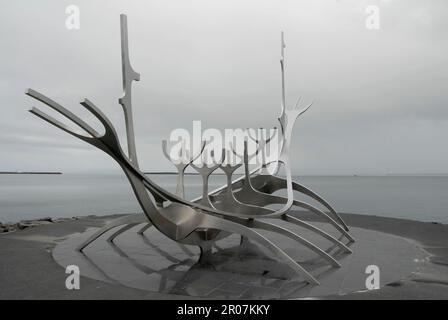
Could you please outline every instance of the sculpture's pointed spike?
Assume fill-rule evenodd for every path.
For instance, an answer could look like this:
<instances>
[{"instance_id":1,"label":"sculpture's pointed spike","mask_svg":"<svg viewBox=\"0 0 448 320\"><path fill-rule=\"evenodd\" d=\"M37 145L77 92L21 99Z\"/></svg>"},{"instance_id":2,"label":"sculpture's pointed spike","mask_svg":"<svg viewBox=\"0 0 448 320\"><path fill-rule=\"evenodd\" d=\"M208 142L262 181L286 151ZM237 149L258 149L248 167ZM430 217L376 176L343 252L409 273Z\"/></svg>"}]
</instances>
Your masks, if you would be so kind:
<instances>
[{"instance_id":1,"label":"sculpture's pointed spike","mask_svg":"<svg viewBox=\"0 0 448 320\"><path fill-rule=\"evenodd\" d=\"M313 105L314 101L312 102L306 107L301 110L298 114L299 115L303 114L304 113Z\"/></svg>"},{"instance_id":2,"label":"sculpture's pointed spike","mask_svg":"<svg viewBox=\"0 0 448 320\"><path fill-rule=\"evenodd\" d=\"M88 124L73 113L58 103L44 95L32 89L27 89L25 93L29 96L43 103L68 119L79 127L85 132L89 134L90 136L95 137L99 136L98 132L94 129Z\"/></svg>"}]
</instances>

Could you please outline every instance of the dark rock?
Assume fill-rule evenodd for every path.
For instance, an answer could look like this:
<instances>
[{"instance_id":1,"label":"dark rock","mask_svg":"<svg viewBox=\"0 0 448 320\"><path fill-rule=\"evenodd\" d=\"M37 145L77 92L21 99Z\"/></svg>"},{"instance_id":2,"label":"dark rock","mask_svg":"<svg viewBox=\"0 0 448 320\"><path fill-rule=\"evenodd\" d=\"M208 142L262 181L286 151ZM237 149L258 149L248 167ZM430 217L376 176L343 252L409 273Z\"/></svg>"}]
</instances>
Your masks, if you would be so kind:
<instances>
[{"instance_id":1,"label":"dark rock","mask_svg":"<svg viewBox=\"0 0 448 320\"><path fill-rule=\"evenodd\" d=\"M15 231L16 229L15 225L2 225L4 226L0 227L0 233L5 233Z\"/></svg>"},{"instance_id":2,"label":"dark rock","mask_svg":"<svg viewBox=\"0 0 448 320\"><path fill-rule=\"evenodd\" d=\"M18 229L22 230L28 228L32 226L31 224L27 222L21 222L23 221L19 222L16 224Z\"/></svg>"},{"instance_id":3,"label":"dark rock","mask_svg":"<svg viewBox=\"0 0 448 320\"><path fill-rule=\"evenodd\" d=\"M40 218L36 220L38 221L42 221L53 222L53 219L50 217L43 217L45 218Z\"/></svg>"},{"instance_id":4,"label":"dark rock","mask_svg":"<svg viewBox=\"0 0 448 320\"><path fill-rule=\"evenodd\" d=\"M386 284L386 286L393 287L398 287L403 286L403 282L401 281L395 281L397 282L393 282Z\"/></svg>"}]
</instances>

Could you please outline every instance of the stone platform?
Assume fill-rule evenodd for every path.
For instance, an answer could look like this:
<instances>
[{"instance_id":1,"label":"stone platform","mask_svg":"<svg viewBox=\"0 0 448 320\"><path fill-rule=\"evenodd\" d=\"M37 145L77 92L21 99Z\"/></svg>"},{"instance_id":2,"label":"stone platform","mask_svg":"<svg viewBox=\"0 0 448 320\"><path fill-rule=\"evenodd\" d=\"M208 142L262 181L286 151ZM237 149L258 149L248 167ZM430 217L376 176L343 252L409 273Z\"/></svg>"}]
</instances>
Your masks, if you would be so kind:
<instances>
[{"instance_id":1,"label":"stone platform","mask_svg":"<svg viewBox=\"0 0 448 320\"><path fill-rule=\"evenodd\" d=\"M0 299L181 299L228 298L383 299L448 299L448 226L442 224L355 214L342 214L357 242L352 245L353 254L349 255L336 252L325 239L316 239L301 229L303 236L309 237L331 252L342 265L340 269L331 268L313 253L288 239L266 233L268 237L300 262L321 282L320 286L305 285L298 276L294 278L282 262L274 260L256 245L249 243L246 248L238 246L240 237L234 236L219 243L213 256L203 264L197 263L199 250L193 247L182 247L167 239L151 228L141 237L132 228L116 239L116 245L105 242L106 235L86 250L84 255L73 250L74 246L89 234L117 216L91 216L45 224L6 234L0 234ZM65 286L67 275L64 268L66 264L78 264L81 272L81 290L67 290ZM365 287L365 268L373 263L380 268L381 289L368 291ZM293 213L330 231L328 226L314 220L314 216L301 212Z\"/></svg>"},{"instance_id":2,"label":"stone platform","mask_svg":"<svg viewBox=\"0 0 448 320\"><path fill-rule=\"evenodd\" d=\"M275 223L291 229L328 252L341 263L341 268L335 268L307 248L292 240L270 232L262 233L284 250L317 278L322 283L317 286L308 285L298 275L293 273L281 260L274 259L271 254L252 241L240 246L240 236L234 235L217 242L212 255L199 263L199 247L181 245L165 237L153 227L147 230L143 236L136 233L144 225L138 225L122 234L112 243L105 240L117 229L112 229L80 253L74 249L97 229L92 228L80 234L75 234L56 246L53 252L54 259L64 268L69 265L78 265L82 276L105 282L118 284L128 287L159 293L199 298L266 299L278 298L285 299L321 296L335 294L339 295L366 290L366 266L377 265L380 271L380 282L381 286L403 278L415 271L426 261L427 254L414 243L404 238L362 228L351 228L351 233L357 241L349 246L354 252L347 255L327 240L307 230L274 220ZM337 235L333 227L327 224L314 222L315 226Z\"/></svg>"}]
</instances>

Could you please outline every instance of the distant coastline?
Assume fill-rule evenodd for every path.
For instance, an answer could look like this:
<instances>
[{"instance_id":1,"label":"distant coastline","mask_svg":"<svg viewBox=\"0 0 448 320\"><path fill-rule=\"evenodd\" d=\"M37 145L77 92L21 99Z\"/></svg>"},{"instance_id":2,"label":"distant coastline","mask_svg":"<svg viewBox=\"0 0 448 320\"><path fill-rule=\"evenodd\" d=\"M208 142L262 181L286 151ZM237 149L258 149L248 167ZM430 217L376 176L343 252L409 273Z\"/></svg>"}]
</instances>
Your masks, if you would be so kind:
<instances>
[{"instance_id":1,"label":"distant coastline","mask_svg":"<svg viewBox=\"0 0 448 320\"><path fill-rule=\"evenodd\" d=\"M162 171L158 172L142 172L145 174L159 174L174 175L178 173L174 172L165 172ZM185 174L187 174L186 172Z\"/></svg>"},{"instance_id":2,"label":"distant coastline","mask_svg":"<svg viewBox=\"0 0 448 320\"><path fill-rule=\"evenodd\" d=\"M389 173L388 176L408 176L412 177L427 176L431 177L432 176L436 176L434 177L441 176L448 176L448 173Z\"/></svg>"},{"instance_id":3,"label":"distant coastline","mask_svg":"<svg viewBox=\"0 0 448 320\"><path fill-rule=\"evenodd\" d=\"M36 175L41 174L48 175L53 174L57 175L61 175L63 173L61 172L44 172L46 171L38 172L16 171L0 171L0 174L9 174L7 175L15 174L19 174Z\"/></svg>"},{"instance_id":4,"label":"distant coastline","mask_svg":"<svg viewBox=\"0 0 448 320\"><path fill-rule=\"evenodd\" d=\"M162 172L143 172L144 174L155 175L162 175L160 174L167 175L178 175L178 173L176 172L166 172L160 171ZM199 175L198 173L192 172L184 172L184 175ZM212 174L215 175L225 175L225 173L216 172Z\"/></svg>"}]
</instances>

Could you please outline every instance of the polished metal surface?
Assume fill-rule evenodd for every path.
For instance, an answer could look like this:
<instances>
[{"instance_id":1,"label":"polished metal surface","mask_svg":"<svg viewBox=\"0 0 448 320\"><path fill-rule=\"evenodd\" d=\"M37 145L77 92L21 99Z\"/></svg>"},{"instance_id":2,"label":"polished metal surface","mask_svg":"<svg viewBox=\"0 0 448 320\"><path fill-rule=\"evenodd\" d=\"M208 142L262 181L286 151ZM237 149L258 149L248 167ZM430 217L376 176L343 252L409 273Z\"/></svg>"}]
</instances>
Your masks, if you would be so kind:
<instances>
[{"instance_id":1,"label":"polished metal surface","mask_svg":"<svg viewBox=\"0 0 448 320\"><path fill-rule=\"evenodd\" d=\"M198 158L200 157L206 145L203 141L200 152L196 155L190 155L189 151L185 147L183 142L183 148L179 151L178 158L173 160L170 155L168 148L168 144L167 140L162 140L162 147L163 153L168 160L175 166L178 172L177 176L176 195L180 197L185 199L184 182L184 176L186 168L191 164Z\"/></svg>"},{"instance_id":2,"label":"polished metal surface","mask_svg":"<svg viewBox=\"0 0 448 320\"><path fill-rule=\"evenodd\" d=\"M132 81L140 81L140 74L134 71L130 63L128 40L127 15L121 14L120 17L121 41L122 76L123 90L123 95L119 100L119 102L122 106L124 112L126 131L129 160L138 166L137 152L136 149L133 123L132 100Z\"/></svg>"},{"instance_id":3,"label":"polished metal surface","mask_svg":"<svg viewBox=\"0 0 448 320\"><path fill-rule=\"evenodd\" d=\"M221 164L224 160L225 154L225 150L222 150L221 160L211 166L208 166L208 161L207 157L208 153L205 153L202 159L202 166L198 166L192 163L189 164L193 169L197 171L202 178L202 187L203 185L202 198L200 204L210 208L214 208L213 204L210 201L209 196L209 178L212 173L219 168L220 168ZM211 157L214 157L213 151L211 151Z\"/></svg>"},{"instance_id":4,"label":"polished metal surface","mask_svg":"<svg viewBox=\"0 0 448 320\"><path fill-rule=\"evenodd\" d=\"M141 171L138 164L133 125L131 93L132 81L139 80L139 74L132 69L129 57L126 15L121 15L121 36L123 83L124 96L119 100L125 114L128 154L124 152L113 124L100 109L87 99L81 102L82 106L92 114L104 126L104 134L100 134L79 117L49 98L34 90L28 89L26 94L50 107L79 127L86 134L79 134L61 122L36 108L32 108L30 112L49 123L108 154L119 164L129 181L144 214L129 215L115 220L97 231L79 246L79 252L112 228L121 227L107 238L112 243L116 237L140 223L147 222L137 233L142 234L152 226L169 238L180 243L199 246L201 250L201 260L210 255L215 242L234 233L256 242L268 250L311 284L319 284L318 280L301 265L265 236L255 229L269 231L293 240L314 253L335 267L341 266L330 254L302 236L288 229L257 218L278 218L295 225L303 227L330 241L346 252L351 252L347 246L323 230L292 216L287 213L293 205L300 206L323 216L351 241L350 235L336 222L325 213L307 204L294 200L293 190L301 189L322 203L323 199L292 181L289 154L293 125L298 116L305 112L311 104L303 109L298 108L299 100L294 108L290 109L285 108L284 85L284 44L282 35L282 113L279 120L281 126L282 140L278 161L284 168L286 179L264 174L252 176L263 168L266 164L250 172L246 140L244 146L244 178L232 182L232 176L239 165L224 165L224 155L229 151L223 150L222 158L210 167L206 165L206 160L200 168L192 163L204 150L204 145L200 154L190 158L182 166L178 165L178 182L176 194L172 194L155 183ZM189 164L203 177L203 193L199 201L189 201L184 199L183 184L183 173ZM227 185L217 191L210 192L208 186L209 176L220 167L226 173ZM258 140L256 155L260 149L264 153L264 148L271 138ZM286 190L287 197L280 197L269 194L280 189ZM279 210L273 210L262 207L273 204L283 205ZM164 141L163 150L168 157L167 145ZM235 185L241 185L240 190L234 191ZM259 190L252 186L253 181Z\"/></svg>"},{"instance_id":5,"label":"polished metal surface","mask_svg":"<svg viewBox=\"0 0 448 320\"><path fill-rule=\"evenodd\" d=\"M249 157L247 153L247 142L245 142L244 153L244 165L245 177L241 188L236 192L232 192L231 198L228 194L232 188L228 181L227 191L212 198L218 203L225 201L230 207L232 203L231 199L234 198L239 203L245 204L245 206L241 206L238 212L249 214L258 213L258 218L266 217L282 219L291 223L301 225L305 227L311 228L316 232L320 234L339 246L349 253L352 251L342 243L342 242L322 231L313 228L299 219L292 217L286 213L281 214L263 207L275 204L285 204L288 199L278 196L276 196L256 190L253 186L249 170ZM293 205L306 209L318 215L326 220L331 224L345 237L351 242L353 241L352 236L341 227L341 226L325 213L318 209L306 203L300 201L294 200ZM263 178L263 182L270 182L270 180L263 175L261 176L255 176ZM251 208L259 208L258 211ZM233 211L236 208L231 207ZM246 205L250 205L249 209Z\"/></svg>"},{"instance_id":6,"label":"polished metal surface","mask_svg":"<svg viewBox=\"0 0 448 320\"><path fill-rule=\"evenodd\" d=\"M301 201L293 200L293 206L300 207L317 214L326 220L331 224L345 237L351 242L354 241L353 237L348 233L349 229L342 219L326 200L310 189L292 180L288 165L289 157L288 157L293 127L297 118L311 107L312 102L303 109L299 108L301 97L298 98L293 108L288 109L286 106L285 89L285 60L284 51L285 45L283 31L281 34L281 56L280 60L282 84L281 113L278 119L281 127L280 151L278 159L280 163L286 164L286 179L273 175L279 172L279 165L271 175L266 168L271 163L267 163L265 156L265 149L267 144L273 137L264 137L260 134L256 137L252 136L249 129L246 135L257 143L257 149L254 155L249 156L245 154L245 173L244 177L232 182L233 188L239 188L238 192L235 192L235 196L240 202L261 207L276 204L283 204L287 205L291 196L291 189L306 195L315 200L327 208L333 216L333 218L327 214L310 204ZM229 185L227 189L221 188L211 192L211 198L218 202L222 197L229 199L228 193ZM249 171L249 159L261 152L261 166L252 171ZM287 189L289 198L285 198L269 195L281 189ZM279 217L286 218L281 213Z\"/></svg>"}]
</instances>

